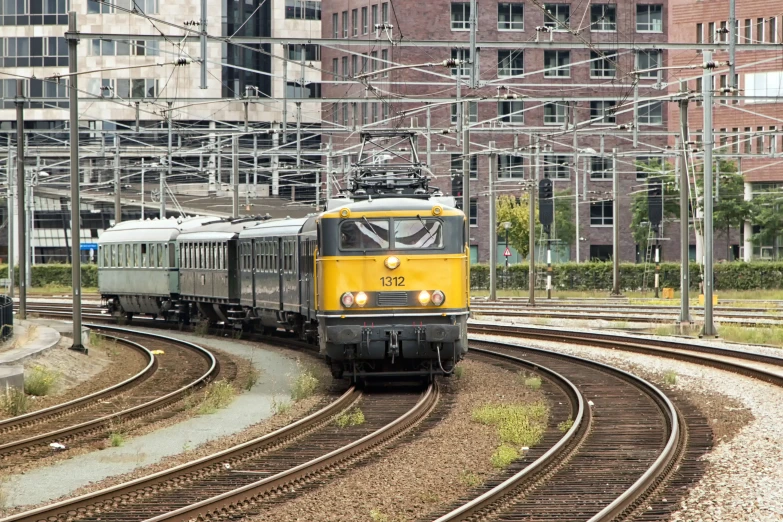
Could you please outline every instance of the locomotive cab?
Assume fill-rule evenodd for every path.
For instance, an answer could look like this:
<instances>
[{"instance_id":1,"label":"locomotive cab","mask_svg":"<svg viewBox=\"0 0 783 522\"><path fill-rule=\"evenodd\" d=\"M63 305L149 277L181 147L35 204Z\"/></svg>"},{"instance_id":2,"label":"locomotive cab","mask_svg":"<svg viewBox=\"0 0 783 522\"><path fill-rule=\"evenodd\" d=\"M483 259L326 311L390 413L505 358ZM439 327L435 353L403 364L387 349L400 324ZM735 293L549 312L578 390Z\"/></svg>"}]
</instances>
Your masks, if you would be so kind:
<instances>
[{"instance_id":1,"label":"locomotive cab","mask_svg":"<svg viewBox=\"0 0 783 522\"><path fill-rule=\"evenodd\" d=\"M461 211L426 199L385 198L348 204L320 215L319 242L316 272L320 350L327 356L334 376L346 375L352 378L374 376L382 377L448 374L467 351L467 323L469 296L469 259L465 235L465 216Z\"/></svg>"}]
</instances>

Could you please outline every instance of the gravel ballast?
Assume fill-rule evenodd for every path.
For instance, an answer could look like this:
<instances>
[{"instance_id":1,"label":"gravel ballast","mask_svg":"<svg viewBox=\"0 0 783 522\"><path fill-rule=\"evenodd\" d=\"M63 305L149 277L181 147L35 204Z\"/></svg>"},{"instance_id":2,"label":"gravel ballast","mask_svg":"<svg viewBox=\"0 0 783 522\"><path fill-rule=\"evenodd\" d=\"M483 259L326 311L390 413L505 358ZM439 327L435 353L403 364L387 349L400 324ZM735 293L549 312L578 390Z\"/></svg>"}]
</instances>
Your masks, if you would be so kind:
<instances>
[{"instance_id":1,"label":"gravel ballast","mask_svg":"<svg viewBox=\"0 0 783 522\"><path fill-rule=\"evenodd\" d=\"M715 434L715 448L704 456L707 466L705 474L683 499L679 511L674 514L672 520L678 522L697 521L710 522L743 521L768 522L783 520L783 466L779 465L783 458L783 430L780 425L783 414L783 389L760 381L728 372L694 364L657 357L600 348L576 346L548 341L512 339L498 336L476 335L478 339L530 346L589 358L624 369L648 378L659 384L663 382L666 372L676 372L677 382L673 387L694 402L708 418ZM748 351L773 351L753 346L744 348Z\"/></svg>"},{"instance_id":2,"label":"gravel ballast","mask_svg":"<svg viewBox=\"0 0 783 522\"><path fill-rule=\"evenodd\" d=\"M463 376L453 381L454 388L449 394L453 403L443 419L430 429L419 433L412 440L403 442L381 453L379 457L330 481L321 487L300 491L296 497L288 499L282 504L260 507L263 512L247 519L255 522L266 521L284 522L288 521L411 520L423 517L464 496L470 489L468 483L472 479L482 480L495 472L490 463L490 457L500 443L495 428L471 421L471 412L478 407L490 403L505 404L520 403L529 404L544 400L541 392L526 387L518 372L500 368L484 362L467 360L461 363Z\"/></svg>"}]
</instances>

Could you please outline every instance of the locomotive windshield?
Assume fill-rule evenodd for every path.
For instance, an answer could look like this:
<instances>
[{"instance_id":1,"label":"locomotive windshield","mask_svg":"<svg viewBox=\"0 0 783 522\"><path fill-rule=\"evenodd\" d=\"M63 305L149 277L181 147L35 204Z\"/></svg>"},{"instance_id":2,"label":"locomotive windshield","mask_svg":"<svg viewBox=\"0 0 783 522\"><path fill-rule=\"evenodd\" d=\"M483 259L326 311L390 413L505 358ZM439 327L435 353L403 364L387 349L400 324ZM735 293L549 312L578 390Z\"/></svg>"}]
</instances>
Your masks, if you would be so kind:
<instances>
[{"instance_id":1,"label":"locomotive windshield","mask_svg":"<svg viewBox=\"0 0 783 522\"><path fill-rule=\"evenodd\" d=\"M443 247L442 224L441 220L431 219L414 218L412 219L395 219L394 226L394 249L401 249L414 248L419 249L438 249Z\"/></svg>"},{"instance_id":2,"label":"locomotive windshield","mask_svg":"<svg viewBox=\"0 0 783 522\"><path fill-rule=\"evenodd\" d=\"M365 219L344 221L340 227L340 249L345 250L384 249L389 249L389 220L370 220Z\"/></svg>"}]
</instances>

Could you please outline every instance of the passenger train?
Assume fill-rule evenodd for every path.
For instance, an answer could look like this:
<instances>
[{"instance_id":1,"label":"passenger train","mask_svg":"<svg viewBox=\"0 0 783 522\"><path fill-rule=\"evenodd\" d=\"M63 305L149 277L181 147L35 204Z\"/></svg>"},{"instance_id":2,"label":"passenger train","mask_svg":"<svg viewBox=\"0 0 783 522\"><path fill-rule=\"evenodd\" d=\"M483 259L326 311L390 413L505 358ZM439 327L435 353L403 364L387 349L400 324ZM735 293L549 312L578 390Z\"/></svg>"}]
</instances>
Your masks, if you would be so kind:
<instances>
[{"instance_id":1,"label":"passenger train","mask_svg":"<svg viewBox=\"0 0 783 522\"><path fill-rule=\"evenodd\" d=\"M467 320L469 312L469 254L465 213L447 204L450 199L418 193L398 194L394 197L362 197L330 201L328 210L299 219L246 218L230 220L205 217L122 222L104 232L99 239L99 292L109 313L131 320L136 313L182 322L207 321L260 332L289 331L319 347L335 378L347 377L354 381L370 377L425 376L449 374L467 351Z\"/></svg>"}]
</instances>

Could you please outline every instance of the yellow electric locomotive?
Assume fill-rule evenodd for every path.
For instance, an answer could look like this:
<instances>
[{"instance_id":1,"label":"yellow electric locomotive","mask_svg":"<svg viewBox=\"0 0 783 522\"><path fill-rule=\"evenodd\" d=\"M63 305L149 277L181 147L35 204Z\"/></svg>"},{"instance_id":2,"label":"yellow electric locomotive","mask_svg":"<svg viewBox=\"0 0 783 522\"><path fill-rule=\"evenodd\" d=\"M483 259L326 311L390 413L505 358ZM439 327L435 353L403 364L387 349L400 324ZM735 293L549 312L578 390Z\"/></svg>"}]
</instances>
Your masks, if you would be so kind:
<instances>
[{"instance_id":1,"label":"yellow electric locomotive","mask_svg":"<svg viewBox=\"0 0 783 522\"><path fill-rule=\"evenodd\" d=\"M469 300L469 254L466 235L466 219L463 211L442 203L444 199L425 192L386 197L362 197L362 191L354 191L353 202L340 205L338 200L318 218L318 248L315 271L320 351L325 354L336 377L345 376L354 379L364 376L381 377L448 374L467 351L467 323Z\"/></svg>"}]
</instances>

